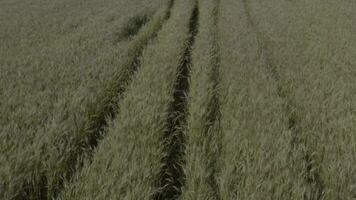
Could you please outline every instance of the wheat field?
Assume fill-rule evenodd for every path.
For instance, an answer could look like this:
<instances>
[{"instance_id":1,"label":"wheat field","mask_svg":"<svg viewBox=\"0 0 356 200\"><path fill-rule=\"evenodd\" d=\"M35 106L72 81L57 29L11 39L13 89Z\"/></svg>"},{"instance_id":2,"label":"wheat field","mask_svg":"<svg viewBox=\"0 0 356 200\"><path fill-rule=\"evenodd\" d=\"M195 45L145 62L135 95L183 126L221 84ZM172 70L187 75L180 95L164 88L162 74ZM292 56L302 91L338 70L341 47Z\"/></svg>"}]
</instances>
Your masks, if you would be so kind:
<instances>
[{"instance_id":1,"label":"wheat field","mask_svg":"<svg viewBox=\"0 0 356 200\"><path fill-rule=\"evenodd\" d=\"M7 200L262 200L356 200L356 1L346 0L146 0L0 0L0 200Z\"/></svg>"}]
</instances>

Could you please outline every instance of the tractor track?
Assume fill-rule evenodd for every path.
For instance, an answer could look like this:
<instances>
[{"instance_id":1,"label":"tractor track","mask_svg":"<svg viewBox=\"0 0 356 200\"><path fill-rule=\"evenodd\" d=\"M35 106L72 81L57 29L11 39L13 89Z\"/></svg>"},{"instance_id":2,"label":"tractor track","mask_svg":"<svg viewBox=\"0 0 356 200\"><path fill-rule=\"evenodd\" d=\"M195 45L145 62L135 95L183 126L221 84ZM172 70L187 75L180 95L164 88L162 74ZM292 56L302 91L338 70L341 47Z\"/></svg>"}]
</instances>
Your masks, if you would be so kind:
<instances>
[{"instance_id":1,"label":"tractor track","mask_svg":"<svg viewBox=\"0 0 356 200\"><path fill-rule=\"evenodd\" d=\"M116 39L114 39L114 42L115 44L120 42L126 40L130 39L131 37L137 34L142 27L143 26L148 22L150 17L153 17L148 14L138 14L128 19L121 31L118 33L117 34Z\"/></svg>"},{"instance_id":2,"label":"tractor track","mask_svg":"<svg viewBox=\"0 0 356 200\"><path fill-rule=\"evenodd\" d=\"M133 76L140 66L140 58L146 45L153 39L156 37L157 33L162 27L165 21L169 19L171 14L171 10L174 4L174 0L170 0L168 4L164 18L150 35L144 39L140 39L143 41L128 51L128 59L123 65L126 70L121 71L121 73L114 75L112 79L108 81L103 91L92 104L87 105L86 122L79 127L80 135L81 136L85 135L85 140L78 138L73 142L77 148L65 160L63 164L70 171L65 171L65 174L59 174L63 177L60 181L56 182L55 188L49 188L47 176L45 172L41 172L41 175L35 179L37 183L24 183L23 188L24 192L12 199L17 200L24 200L33 199L44 200L56 198L61 192L63 188L64 181L71 181L72 177L83 167L84 162L84 158L90 160L94 152L94 150L105 135L106 129L108 125L108 121L115 118L118 110L118 105L129 84ZM139 34L140 29L146 24L151 22L147 19L148 21L143 20L131 27L125 32L127 33L125 37L135 40L135 35Z\"/></svg>"},{"instance_id":3,"label":"tractor track","mask_svg":"<svg viewBox=\"0 0 356 200\"><path fill-rule=\"evenodd\" d=\"M257 24L253 19L251 13L251 9L249 0L242 0L248 24L254 31L256 35L258 43L259 49L258 55L263 59L268 72L273 81L276 82L278 95L280 98L284 100L285 104L284 112L287 117L288 115L288 127L291 132L292 137L290 143L291 148L291 152L295 151L298 147L303 146L307 146L301 137L301 132L299 124L299 118L296 112L297 107L295 102L291 98L290 91L286 88L283 85L280 75L278 71L275 59L273 55L273 42L268 36L261 32ZM306 176L305 181L311 188L311 195L304 195L304 200L319 200L323 199L324 192L325 186L322 180L318 171L313 169L315 168L313 162L311 153L307 149L303 153L303 160L305 164Z\"/></svg>"},{"instance_id":4,"label":"tractor track","mask_svg":"<svg viewBox=\"0 0 356 200\"><path fill-rule=\"evenodd\" d=\"M190 68L192 56L191 51L195 41L195 38L198 32L198 23L199 13L198 2L196 1L189 23L189 35L180 66L178 68L178 73L173 90L173 101L170 106L168 114L169 113L166 124L166 130L164 134L165 142L163 151L168 153L162 160L162 164L163 166L161 170L158 185L159 191L153 195L153 199L155 200L178 199L181 194L181 189L184 183L184 174L182 165L184 162L184 144L185 146L184 129L186 128L187 96L189 92L189 86Z\"/></svg>"}]
</instances>

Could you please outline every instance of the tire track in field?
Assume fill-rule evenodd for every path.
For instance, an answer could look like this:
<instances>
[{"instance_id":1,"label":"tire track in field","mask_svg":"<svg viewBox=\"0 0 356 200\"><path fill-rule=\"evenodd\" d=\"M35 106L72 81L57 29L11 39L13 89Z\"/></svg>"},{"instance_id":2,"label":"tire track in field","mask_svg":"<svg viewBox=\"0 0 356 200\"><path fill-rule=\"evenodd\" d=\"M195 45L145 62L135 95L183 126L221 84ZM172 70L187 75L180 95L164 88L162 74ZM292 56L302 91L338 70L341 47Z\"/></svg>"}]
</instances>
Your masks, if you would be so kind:
<instances>
[{"instance_id":1,"label":"tire track in field","mask_svg":"<svg viewBox=\"0 0 356 200\"><path fill-rule=\"evenodd\" d=\"M132 36L136 35L143 26L148 22L150 17L149 14L137 14L129 19L125 24L123 28L117 35L115 40L114 41L115 44L120 42L126 40L130 39Z\"/></svg>"},{"instance_id":2,"label":"tire track in field","mask_svg":"<svg viewBox=\"0 0 356 200\"><path fill-rule=\"evenodd\" d=\"M87 130L91 130L91 136L89 140L90 148L95 149L99 142L105 134L105 128L107 127L108 119L114 119L117 113L117 106L128 85L129 84L134 73L139 69L140 65L140 58L148 42L156 37L157 33L162 27L163 23L169 19L171 14L171 10L174 4L174 0L170 0L166 15L164 19L160 24L158 28L154 31L152 35L145 40L141 46L136 48L131 52L131 56L135 56L130 62L124 65L130 66L130 69L123 73L120 77L115 80L113 80L111 85L109 85L106 92L102 95L106 96L101 98L105 99L104 106L99 109L101 110L95 110L89 115L94 117L89 121L92 122ZM138 30L129 33L128 37L132 37L140 31ZM147 23L150 22L145 22L142 26ZM141 27L137 28L140 29Z\"/></svg>"},{"instance_id":3,"label":"tire track in field","mask_svg":"<svg viewBox=\"0 0 356 200\"><path fill-rule=\"evenodd\" d=\"M128 40L134 36L139 32L141 28L149 22L151 17L152 17L152 13L140 13L142 14L137 14L128 19L121 31L117 34L116 39L114 39L114 44L118 43L122 41ZM169 0L169 7L167 12L166 19L170 18L171 12L171 8L173 7L174 1L175 0Z\"/></svg>"},{"instance_id":4,"label":"tire track in field","mask_svg":"<svg viewBox=\"0 0 356 200\"><path fill-rule=\"evenodd\" d=\"M291 148L290 152L295 151L298 147L303 146L307 146L303 140L300 136L302 130L300 128L297 114L296 111L297 106L290 96L290 91L286 88L285 88L281 82L281 78L276 67L276 61L273 55L273 41L265 34L260 31L251 14L251 9L250 5L249 0L242 0L249 27L250 26L256 34L257 39L259 48L259 55L263 58L268 71L270 73L271 77L277 84L277 89L279 97L283 99L286 105L284 111L288 119L288 127L292 134L292 136L290 144ZM309 151L307 147L303 154L303 158L305 163L306 169L305 167L307 178L306 176L305 181L311 188L311 197L305 194L304 197L305 200L319 200L323 199L324 194L325 186L322 180L318 171L312 169L315 169L314 164L311 153Z\"/></svg>"},{"instance_id":5,"label":"tire track in field","mask_svg":"<svg viewBox=\"0 0 356 200\"><path fill-rule=\"evenodd\" d=\"M198 32L198 25L199 11L197 0L190 19L189 28L189 35L183 57L182 58L182 62L178 69L178 74L174 86L173 98L174 99L170 106L166 129L164 137L166 141L164 145L164 150L167 154L162 161L163 166L161 170L158 185L159 191L152 196L154 200L178 199L181 194L181 189L183 185L184 177L185 176L183 170L182 163L184 163L184 144L185 146L184 130L186 126L187 98L186 98L189 91L189 86L190 68L192 56L191 53L195 40L195 38Z\"/></svg>"},{"instance_id":6,"label":"tire track in field","mask_svg":"<svg viewBox=\"0 0 356 200\"><path fill-rule=\"evenodd\" d=\"M157 22L158 26L145 38L137 45L130 49L128 55L129 59L123 65L126 70L121 71L121 74L115 76L109 81L104 90L104 92L99 95L93 104L87 105L87 122L81 125L79 130L81 136L86 135L86 140L84 141L79 138L73 143L77 145L77 151L72 152L69 157L66 158L63 165L71 171L66 171L63 175L64 180L61 180L56 184L56 188L48 189L48 182L46 174L44 172L39 178L39 183L37 188L35 189L28 183L24 183L25 194L14 198L23 200L30 199L37 199L44 200L56 198L60 193L63 188L64 181L65 180L70 181L75 173L79 171L83 165L83 157L91 159L95 149L100 141L105 135L107 125L109 120L114 119L117 113L118 107L118 103L121 99L134 74L140 68L140 58L148 42L155 38L158 32L162 27L165 21L169 19L171 14L171 10L174 4L174 0L170 0L164 17L161 21ZM137 30L130 33L129 37L134 37L141 30ZM145 22L150 24L150 21ZM33 194L40 194L34 196Z\"/></svg>"},{"instance_id":7,"label":"tire track in field","mask_svg":"<svg viewBox=\"0 0 356 200\"><path fill-rule=\"evenodd\" d=\"M219 188L216 175L217 171L217 161L220 154L221 150L222 143L220 135L216 133L218 133L220 129L220 121L221 117L219 92L218 92L220 81L220 51L218 29L219 12L221 0L215 0L215 6L213 11L214 31L213 49L214 55L214 59L213 57L214 64L213 68L211 72L211 79L213 83L213 92L212 97L208 105L208 115L206 121L207 126L206 126L204 131L209 139L210 151L216 150L214 157L210 160L209 164L210 169L212 169L211 173L208 178L209 183L208 183L214 195L214 199L217 200L221 199L220 194ZM209 133L212 130L214 134Z\"/></svg>"},{"instance_id":8,"label":"tire track in field","mask_svg":"<svg viewBox=\"0 0 356 200\"><path fill-rule=\"evenodd\" d=\"M96 147L98 142L101 138L101 133L107 126L107 118L114 119L116 115L117 106L120 99L124 93L133 75L138 69L140 66L140 58L148 42L156 37L157 33L161 28L164 22L170 18L171 10L174 4L174 0L170 0L166 15L163 21L160 23L159 28L156 29L153 34L144 41L143 44L136 48L131 51L129 56L133 56L133 59L127 63L123 64L126 66L130 66L128 70L123 72L119 77L113 79L111 84L106 88L106 92L104 93L102 98L106 99L105 104L103 109L94 111L90 116L95 116L91 121L93 122L88 130L94 130L95 134L90 143L92 148ZM140 31L138 29L136 33L135 31L130 35L127 37L132 37Z\"/></svg>"}]
</instances>

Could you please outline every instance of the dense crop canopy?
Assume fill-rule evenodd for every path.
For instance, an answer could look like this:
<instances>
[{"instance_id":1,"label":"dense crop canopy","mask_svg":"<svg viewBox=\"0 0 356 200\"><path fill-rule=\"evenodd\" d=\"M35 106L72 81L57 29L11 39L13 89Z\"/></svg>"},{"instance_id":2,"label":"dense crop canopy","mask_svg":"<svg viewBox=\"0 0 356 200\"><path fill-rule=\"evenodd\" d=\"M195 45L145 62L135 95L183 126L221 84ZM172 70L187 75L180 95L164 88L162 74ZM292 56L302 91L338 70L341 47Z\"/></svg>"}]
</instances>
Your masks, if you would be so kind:
<instances>
[{"instance_id":1,"label":"dense crop canopy","mask_svg":"<svg viewBox=\"0 0 356 200\"><path fill-rule=\"evenodd\" d=\"M0 0L0 200L43 200L132 199L169 200L173 199L192 200L276 200L352 200L356 198L356 55L356 2L348 0L87 0Z\"/></svg>"}]
</instances>

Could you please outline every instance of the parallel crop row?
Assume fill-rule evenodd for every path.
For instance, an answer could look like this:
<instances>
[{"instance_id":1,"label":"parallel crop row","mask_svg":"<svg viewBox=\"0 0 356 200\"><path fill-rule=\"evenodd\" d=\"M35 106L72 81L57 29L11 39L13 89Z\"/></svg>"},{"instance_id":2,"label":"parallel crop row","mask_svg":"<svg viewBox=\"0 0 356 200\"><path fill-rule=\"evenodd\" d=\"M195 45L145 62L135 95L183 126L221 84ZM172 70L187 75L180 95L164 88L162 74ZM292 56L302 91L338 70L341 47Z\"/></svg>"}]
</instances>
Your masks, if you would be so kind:
<instances>
[{"instance_id":1,"label":"parallel crop row","mask_svg":"<svg viewBox=\"0 0 356 200\"><path fill-rule=\"evenodd\" d=\"M154 199L158 200L171 199L177 199L181 194L181 189L184 183L184 176L185 176L182 165L184 161L184 155L185 141L184 130L186 129L187 117L187 97L189 94L190 85L189 87L190 70L192 59L192 48L195 42L195 38L198 32L199 10L198 1L195 1L195 5L189 22L189 36L186 43L183 59L178 69L179 73L174 84L173 101L170 105L168 118L166 124L164 142L165 143L164 148L165 155L162 161L163 166L162 167L159 179L159 192L155 193Z\"/></svg>"},{"instance_id":2,"label":"parallel crop row","mask_svg":"<svg viewBox=\"0 0 356 200\"><path fill-rule=\"evenodd\" d=\"M176 1L169 20L163 26L157 35L157 39L150 43L140 59L140 68L134 77L119 105L120 110L117 116L109 125L107 134L98 147L91 164L85 164L82 171L73 182L68 184L61 198L66 199L149 199L162 190L159 183L159 177L161 173L163 157L169 152L164 152L166 126L170 106L174 100L173 96L176 77L179 73L179 67L182 61L186 46L186 42L189 37L189 19L193 13L194 1Z\"/></svg>"},{"instance_id":3,"label":"parallel crop row","mask_svg":"<svg viewBox=\"0 0 356 200\"><path fill-rule=\"evenodd\" d=\"M356 58L355 15L356 4L349 0L268 0L88 0L30 0L0 0L0 200L88 200L126 199L175 200L228 200L232 199L251 200L269 199L294 200L351 200L356 198Z\"/></svg>"},{"instance_id":4,"label":"parallel crop row","mask_svg":"<svg viewBox=\"0 0 356 200\"><path fill-rule=\"evenodd\" d=\"M221 0L221 17L219 23L219 38L221 38L221 54L220 69L221 83L220 89L221 115L220 125L221 129L221 152L218 160L219 174L218 182L221 199L303 199L303 180L299 176L303 171L294 165L296 161L290 154L290 143L292 134L288 126L288 117L284 111L285 100L279 96L278 85L267 69L265 54L261 54L261 45L256 37L256 32L251 26L242 1Z\"/></svg>"},{"instance_id":5,"label":"parallel crop row","mask_svg":"<svg viewBox=\"0 0 356 200\"><path fill-rule=\"evenodd\" d=\"M250 27L255 33L258 44L258 49L259 55L262 59L266 68L266 72L276 84L279 97L284 101L284 113L288 121L288 127L291 133L290 150L290 154L296 157L291 156L290 160L294 160L298 162L299 166L302 170L303 175L301 176L304 180L305 190L302 196L313 199L321 199L324 192L324 184L320 177L319 171L316 168L314 159L309 147L300 128L300 123L298 113L299 112L294 99L291 93L293 92L284 83L282 79L289 79L281 76L280 67L284 67L278 65L277 59L274 54L275 44L266 33L261 32L261 31L253 16L250 0L243 0L244 8L246 15L246 17ZM297 174L293 174L294 176L298 176Z\"/></svg>"},{"instance_id":6,"label":"parallel crop row","mask_svg":"<svg viewBox=\"0 0 356 200\"><path fill-rule=\"evenodd\" d=\"M220 78L219 75L219 52L218 45L217 24L219 5L219 0L210 0L206 1L199 1L199 30L193 50L190 83L190 93L188 96L187 127L184 134L186 140L183 167L185 174L185 178L182 196L183 199L189 199L194 200L219 199L219 195L217 183L216 164L219 151L219 145L220 137L218 129L219 121L218 83Z\"/></svg>"},{"instance_id":7,"label":"parallel crop row","mask_svg":"<svg viewBox=\"0 0 356 200\"><path fill-rule=\"evenodd\" d=\"M53 157L53 160L60 159L62 161L51 163L53 166L49 166L50 176L56 178L60 177L64 175L71 176L72 170L75 170L76 165L81 165L80 160L78 164L78 159L83 159L82 157L84 153L88 153L89 148L95 148L107 125L108 118L114 118L118 110L118 103L122 98L131 78L136 71L140 64L139 59L146 45L156 34L170 14L170 5L165 5L154 14L151 20L138 31L137 35L133 35L131 40L127 46L127 53L125 58L123 58L119 64L119 70L114 75L109 82L106 83L106 86L96 99L94 103L90 104L85 112L84 121L76 122L80 129L68 134L62 135L60 140L69 140L68 144L62 144L62 151L51 152L50 157ZM63 151L66 151L68 157L63 156ZM55 137L55 141L59 139ZM67 180L70 178L65 176ZM58 171L53 170L58 168ZM57 142L53 142L55 145Z\"/></svg>"},{"instance_id":8,"label":"parallel crop row","mask_svg":"<svg viewBox=\"0 0 356 200\"><path fill-rule=\"evenodd\" d=\"M356 48L355 27L351 25L356 18L353 10L356 4L343 0L336 2L319 0L287 2L275 0L268 2L251 1L252 14L263 31L274 38L274 53L281 76L282 84L290 90L290 97L294 102L295 109L294 113L299 133L294 141L294 152L300 151L307 162L302 162L307 173L303 174L310 189L305 191L305 199L355 199L356 162L355 111L355 58L353 54ZM288 10L288 12L277 12L281 10Z\"/></svg>"},{"instance_id":9,"label":"parallel crop row","mask_svg":"<svg viewBox=\"0 0 356 200\"><path fill-rule=\"evenodd\" d=\"M137 58L141 53L144 47L160 28L165 19L169 16L170 8L168 4L164 4L150 20L147 24L143 26L131 40L103 51L103 55L98 56L100 66L107 71L100 74L98 69L98 75L88 75L80 71L83 81L76 91L67 91L68 94L63 96L56 105L50 119L46 122L34 123L27 133L21 133L23 138L19 138L19 141L13 141L17 138L15 133L9 138L9 131L15 131L14 127L7 126L2 130L0 147L1 151L0 183L1 189L0 197L7 199L49 199L58 195L65 180L69 180L82 164L82 160L91 154L91 149L95 147L106 125L106 119L115 115L117 104L138 63ZM117 57L116 62L112 63L114 57ZM49 99L42 100L51 103ZM72 66L72 71L77 69ZM99 46L95 48L105 48ZM97 72L93 69L92 73ZM104 45L100 43L96 45ZM68 79L71 77L63 77Z\"/></svg>"}]
</instances>

